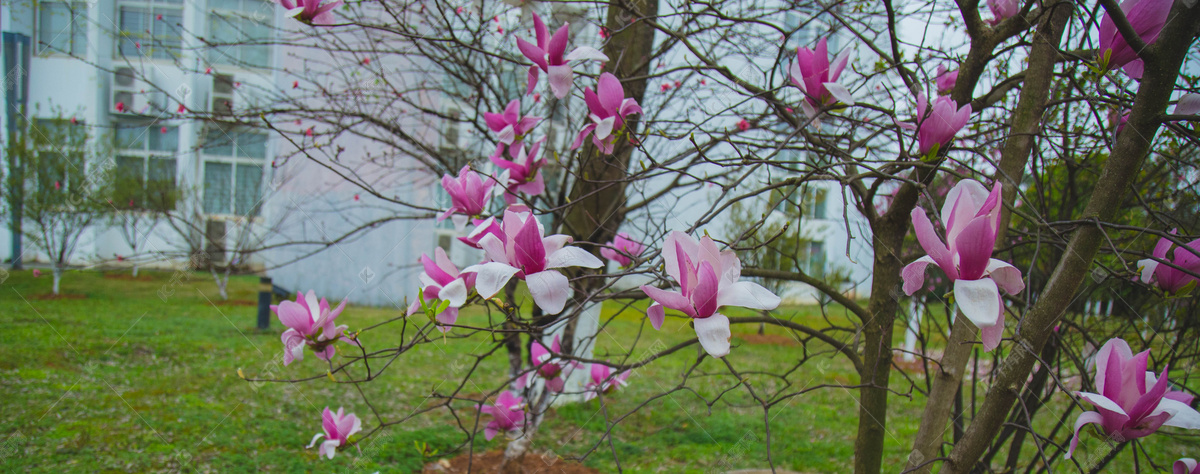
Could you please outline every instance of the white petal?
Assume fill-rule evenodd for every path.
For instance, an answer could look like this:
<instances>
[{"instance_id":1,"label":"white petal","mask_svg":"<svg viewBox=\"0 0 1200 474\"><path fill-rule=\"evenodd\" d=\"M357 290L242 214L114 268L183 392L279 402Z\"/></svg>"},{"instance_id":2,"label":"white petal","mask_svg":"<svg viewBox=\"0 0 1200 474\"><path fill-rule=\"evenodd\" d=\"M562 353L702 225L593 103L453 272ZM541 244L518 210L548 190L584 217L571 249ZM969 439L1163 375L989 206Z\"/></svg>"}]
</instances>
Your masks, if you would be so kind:
<instances>
[{"instance_id":1,"label":"white petal","mask_svg":"<svg viewBox=\"0 0 1200 474\"><path fill-rule=\"evenodd\" d=\"M832 82L823 84L830 94L840 102L846 105L855 105L854 97L846 87L838 83Z\"/></svg>"},{"instance_id":2,"label":"white petal","mask_svg":"<svg viewBox=\"0 0 1200 474\"><path fill-rule=\"evenodd\" d=\"M1149 284L1156 269L1159 263L1158 261L1151 259L1143 259L1138 261L1138 265L1141 272L1140 277L1141 282Z\"/></svg>"},{"instance_id":3,"label":"white petal","mask_svg":"<svg viewBox=\"0 0 1200 474\"><path fill-rule=\"evenodd\" d=\"M723 286L718 291L718 307L737 306L751 309L766 310L776 309L781 302L781 298L762 286L752 282L743 281Z\"/></svg>"},{"instance_id":4,"label":"white petal","mask_svg":"<svg viewBox=\"0 0 1200 474\"><path fill-rule=\"evenodd\" d=\"M955 280L954 285L954 299L958 303L961 313L979 328L994 326L999 318L1001 306L999 291L995 282L988 278L977 280Z\"/></svg>"},{"instance_id":5,"label":"white petal","mask_svg":"<svg viewBox=\"0 0 1200 474\"><path fill-rule=\"evenodd\" d=\"M599 268L603 266L603 262L590 253L577 247L567 246L559 249L550 254L547 258L546 268L551 269L555 268L572 267Z\"/></svg>"},{"instance_id":6,"label":"white petal","mask_svg":"<svg viewBox=\"0 0 1200 474\"><path fill-rule=\"evenodd\" d=\"M477 243L484 251L489 260L496 262L507 262L507 256L504 243L495 235L489 233L480 238Z\"/></svg>"},{"instance_id":7,"label":"white petal","mask_svg":"<svg viewBox=\"0 0 1200 474\"><path fill-rule=\"evenodd\" d=\"M1190 93L1181 97L1176 106L1173 113L1177 115L1194 115L1200 113L1200 94Z\"/></svg>"},{"instance_id":8,"label":"white petal","mask_svg":"<svg viewBox=\"0 0 1200 474\"><path fill-rule=\"evenodd\" d=\"M730 340L731 335L730 324L728 318L721 314L717 313L705 318L698 318L693 320L698 338L701 345L708 354L716 358L722 358L730 352Z\"/></svg>"},{"instance_id":9,"label":"white petal","mask_svg":"<svg viewBox=\"0 0 1200 474\"><path fill-rule=\"evenodd\" d=\"M315 434L307 448L311 448L315 445L316 445L317 440L325 436L324 435L323 433L318 433L316 434Z\"/></svg>"},{"instance_id":10,"label":"white petal","mask_svg":"<svg viewBox=\"0 0 1200 474\"><path fill-rule=\"evenodd\" d=\"M450 217L453 223L456 231L461 233L464 229L469 220L468 216L460 214L455 214Z\"/></svg>"},{"instance_id":11,"label":"white petal","mask_svg":"<svg viewBox=\"0 0 1200 474\"><path fill-rule=\"evenodd\" d=\"M997 259L990 259L985 270L985 275L988 275L993 280L1008 294L1013 295L1020 293L1025 287L1020 270L1008 263Z\"/></svg>"},{"instance_id":12,"label":"white petal","mask_svg":"<svg viewBox=\"0 0 1200 474\"><path fill-rule=\"evenodd\" d=\"M465 303L468 293L464 279L460 278L453 281L441 289L438 294L438 299L449 301L451 307L460 307Z\"/></svg>"},{"instance_id":13,"label":"white petal","mask_svg":"<svg viewBox=\"0 0 1200 474\"><path fill-rule=\"evenodd\" d=\"M513 125L508 125L498 133L498 141L506 145L510 145L514 142L515 138L515 131Z\"/></svg>"},{"instance_id":14,"label":"white petal","mask_svg":"<svg viewBox=\"0 0 1200 474\"><path fill-rule=\"evenodd\" d=\"M531 295L538 306L548 314L557 314L561 312L567 300L572 295L572 290L566 277L557 271L549 270L525 276L526 282Z\"/></svg>"},{"instance_id":15,"label":"white petal","mask_svg":"<svg viewBox=\"0 0 1200 474\"><path fill-rule=\"evenodd\" d=\"M497 262L482 263L484 264L473 265L462 270L462 273L477 273L475 288L478 294L483 298L490 298L500 291L513 275L517 273L519 269L503 263Z\"/></svg>"},{"instance_id":16,"label":"white petal","mask_svg":"<svg viewBox=\"0 0 1200 474\"><path fill-rule=\"evenodd\" d=\"M593 132L597 139L603 140L611 135L615 122L615 117L609 117L597 122L597 126Z\"/></svg>"},{"instance_id":17,"label":"white petal","mask_svg":"<svg viewBox=\"0 0 1200 474\"><path fill-rule=\"evenodd\" d=\"M297 17L306 9L302 6L296 8L290 9L285 12L285 17Z\"/></svg>"},{"instance_id":18,"label":"white petal","mask_svg":"<svg viewBox=\"0 0 1200 474\"><path fill-rule=\"evenodd\" d=\"M1164 423L1164 425L1188 429L1200 429L1200 413L1190 407L1190 406L1176 400L1164 398L1159 403L1151 416L1163 412L1172 413L1172 417Z\"/></svg>"},{"instance_id":19,"label":"white petal","mask_svg":"<svg viewBox=\"0 0 1200 474\"><path fill-rule=\"evenodd\" d=\"M1109 411L1127 415L1120 405L1114 401L1102 395L1089 392L1077 392L1076 394L1085 400L1091 403L1098 408L1102 408Z\"/></svg>"},{"instance_id":20,"label":"white petal","mask_svg":"<svg viewBox=\"0 0 1200 474\"><path fill-rule=\"evenodd\" d=\"M610 59L604 53L594 48L586 46L580 46L565 56L564 60L568 61L579 60L594 60L607 61Z\"/></svg>"}]
</instances>

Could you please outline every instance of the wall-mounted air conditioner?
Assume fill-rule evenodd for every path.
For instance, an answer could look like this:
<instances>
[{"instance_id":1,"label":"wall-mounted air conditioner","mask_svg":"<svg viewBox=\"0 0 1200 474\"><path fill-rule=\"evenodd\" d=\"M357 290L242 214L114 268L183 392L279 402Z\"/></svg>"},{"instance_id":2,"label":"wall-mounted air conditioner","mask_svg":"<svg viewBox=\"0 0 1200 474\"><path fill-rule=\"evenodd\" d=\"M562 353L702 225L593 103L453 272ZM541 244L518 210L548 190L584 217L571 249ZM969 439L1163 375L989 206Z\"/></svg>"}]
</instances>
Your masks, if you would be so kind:
<instances>
[{"instance_id":1,"label":"wall-mounted air conditioner","mask_svg":"<svg viewBox=\"0 0 1200 474\"><path fill-rule=\"evenodd\" d=\"M112 80L110 109L116 113L139 115L157 115L163 110L164 94L158 90L149 82L149 78L128 67L122 67L113 72Z\"/></svg>"}]
</instances>

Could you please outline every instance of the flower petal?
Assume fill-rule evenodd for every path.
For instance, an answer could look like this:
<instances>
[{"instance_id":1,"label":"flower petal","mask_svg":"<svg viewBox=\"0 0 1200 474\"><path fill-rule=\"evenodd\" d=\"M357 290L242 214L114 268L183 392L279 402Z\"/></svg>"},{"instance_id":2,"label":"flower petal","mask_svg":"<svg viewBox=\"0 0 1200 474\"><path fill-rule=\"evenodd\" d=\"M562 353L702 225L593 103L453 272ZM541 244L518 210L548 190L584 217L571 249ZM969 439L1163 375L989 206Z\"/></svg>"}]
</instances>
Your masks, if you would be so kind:
<instances>
[{"instance_id":1,"label":"flower petal","mask_svg":"<svg viewBox=\"0 0 1200 474\"><path fill-rule=\"evenodd\" d=\"M1074 434L1070 442L1070 445L1064 457L1066 459L1070 459L1078 444L1079 440L1079 433L1083 426L1090 424L1102 424L1103 420L1102 416L1096 412L1088 411L1080 414L1080 416L1076 419L1074 427Z\"/></svg>"},{"instance_id":2,"label":"flower petal","mask_svg":"<svg viewBox=\"0 0 1200 474\"><path fill-rule=\"evenodd\" d=\"M693 320L698 339L701 345L708 354L716 358L721 358L730 353L730 339L731 335L729 319L725 316L717 313L705 318L698 318Z\"/></svg>"},{"instance_id":3,"label":"flower petal","mask_svg":"<svg viewBox=\"0 0 1200 474\"><path fill-rule=\"evenodd\" d=\"M1025 287L1020 270L1004 261L996 259L990 259L985 270L985 274L995 281L1000 288L1010 295L1015 295L1020 293Z\"/></svg>"},{"instance_id":4,"label":"flower petal","mask_svg":"<svg viewBox=\"0 0 1200 474\"><path fill-rule=\"evenodd\" d=\"M655 302L648 307L647 312L647 316L655 330L660 330L665 319L665 311L663 306L657 302Z\"/></svg>"},{"instance_id":5,"label":"flower petal","mask_svg":"<svg viewBox=\"0 0 1200 474\"><path fill-rule=\"evenodd\" d=\"M462 270L462 273L476 273L475 289L482 298L490 298L499 292L511 278L515 274L520 270L507 264L498 262L489 262L481 264L473 265Z\"/></svg>"},{"instance_id":6,"label":"flower petal","mask_svg":"<svg viewBox=\"0 0 1200 474\"><path fill-rule=\"evenodd\" d=\"M735 306L760 310L771 310L777 308L782 299L764 287L755 283L743 281L721 286L718 295L718 305L722 307L727 306Z\"/></svg>"},{"instance_id":7,"label":"flower petal","mask_svg":"<svg viewBox=\"0 0 1200 474\"><path fill-rule=\"evenodd\" d=\"M660 306L656 311L663 312L661 305L684 313L691 317L696 317L696 313L691 301L681 293L674 291L662 289L647 285L642 285L640 289ZM655 309L653 304L648 310L648 312ZM661 317L657 326L661 327Z\"/></svg>"},{"instance_id":8,"label":"flower petal","mask_svg":"<svg viewBox=\"0 0 1200 474\"><path fill-rule=\"evenodd\" d=\"M1168 398L1163 398L1151 416L1164 412L1172 414L1170 418L1163 425L1195 430L1200 428L1200 413L1193 409L1189 406L1176 400Z\"/></svg>"},{"instance_id":9,"label":"flower petal","mask_svg":"<svg viewBox=\"0 0 1200 474\"><path fill-rule=\"evenodd\" d=\"M604 53L594 48L586 46L580 46L568 54L563 58L567 61L582 60L594 60L607 61L610 59Z\"/></svg>"},{"instance_id":10,"label":"flower petal","mask_svg":"<svg viewBox=\"0 0 1200 474\"><path fill-rule=\"evenodd\" d=\"M828 92L839 102L846 105L855 105L855 99L848 89L844 86L835 82L828 82L823 84Z\"/></svg>"},{"instance_id":11,"label":"flower petal","mask_svg":"<svg viewBox=\"0 0 1200 474\"><path fill-rule=\"evenodd\" d=\"M449 301L451 307L461 307L466 301L468 290L464 280L459 278L454 280L441 289L438 294L438 299Z\"/></svg>"},{"instance_id":12,"label":"flower petal","mask_svg":"<svg viewBox=\"0 0 1200 474\"><path fill-rule=\"evenodd\" d=\"M561 312L572 292L568 279L557 271L551 270L526 275L526 282L531 295L535 303L548 314L557 314Z\"/></svg>"},{"instance_id":13,"label":"flower petal","mask_svg":"<svg viewBox=\"0 0 1200 474\"><path fill-rule=\"evenodd\" d=\"M569 94L573 81L573 68L568 64L549 66L548 71L548 78L552 92L556 98L561 99L565 97Z\"/></svg>"},{"instance_id":14,"label":"flower petal","mask_svg":"<svg viewBox=\"0 0 1200 474\"><path fill-rule=\"evenodd\" d=\"M1001 304L999 291L995 282L988 278L977 280L954 280L954 298L957 303L962 314L978 327L983 328L996 325L999 320Z\"/></svg>"},{"instance_id":15,"label":"flower petal","mask_svg":"<svg viewBox=\"0 0 1200 474\"><path fill-rule=\"evenodd\" d=\"M928 265L938 265L928 254L907 265L902 269L903 289L906 294L910 296L923 287L925 279L925 272Z\"/></svg>"},{"instance_id":16,"label":"flower petal","mask_svg":"<svg viewBox=\"0 0 1200 474\"><path fill-rule=\"evenodd\" d=\"M603 266L603 262L590 253L580 248L571 246L566 246L550 254L547 258L546 268L551 269L556 268L571 267L599 268Z\"/></svg>"}]
</instances>

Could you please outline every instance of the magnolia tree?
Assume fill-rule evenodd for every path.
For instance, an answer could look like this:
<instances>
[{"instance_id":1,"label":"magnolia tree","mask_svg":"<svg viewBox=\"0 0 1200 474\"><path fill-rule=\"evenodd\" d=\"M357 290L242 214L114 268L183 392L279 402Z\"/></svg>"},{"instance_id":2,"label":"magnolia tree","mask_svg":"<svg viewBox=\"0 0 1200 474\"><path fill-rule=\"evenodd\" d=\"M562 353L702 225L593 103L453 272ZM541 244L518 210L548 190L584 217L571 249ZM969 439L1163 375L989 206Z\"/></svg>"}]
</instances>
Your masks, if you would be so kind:
<instances>
[{"instance_id":1,"label":"magnolia tree","mask_svg":"<svg viewBox=\"0 0 1200 474\"><path fill-rule=\"evenodd\" d=\"M340 3L283 0L291 24L280 26L280 40L305 52L294 83L274 93L271 105L229 118L274 129L299 150L290 158L312 161L391 205L397 219L451 219L480 259L460 268L440 249L420 259L419 295L384 325L356 323L354 311L308 292L276 307L289 375L272 380L361 385L391 374L407 354L450 337L483 340L461 380L408 415L390 412L371 400L328 400L328 406L370 406L370 417L325 408L322 429L311 441L327 457L368 444L385 429L441 409L453 417L467 447L506 433L505 469L517 471L555 400L580 394L601 399L621 396L629 374L674 354L695 351L676 381L660 381L661 397L684 390L711 406L734 397L762 410L767 455L756 464L773 467L771 424L782 406L817 389L849 393L858 404L853 464L856 473L1010 471L1023 464L1096 472L1133 446L1134 465L1166 467L1187 453L1150 452L1139 439L1192 434L1200 425L1187 372L1200 355L1193 290L1200 275L1200 242L1195 236L1197 146L1200 9L1190 0L1101 0L1097 4L1004 0L921 3L748 1L717 3L624 1L589 3L393 1ZM743 267L766 248L803 261L802 250L774 244L779 213L745 214L817 182L841 191L846 228L854 215L869 232L871 281L859 293L801 266ZM399 198L331 145L344 136L367 140L388 151L369 160L380 170L441 177L442 204ZM594 355L590 343L618 316L597 316L601 304L642 321L644 335L670 324L684 325L689 337L674 346L648 346L644 338L620 341L624 351ZM803 283L846 314L844 321L816 326L777 312L782 296L748 279ZM762 324L793 334L802 346L765 366L740 356L733 329ZM820 358L832 358L856 371L856 381L808 388L790 382ZM901 398L925 403L915 436L889 431L889 404ZM896 327L918 332L920 364L897 364ZM922 297L931 316L909 325L907 297ZM608 436L629 414L602 410ZM1091 300L1119 300L1119 309L1097 316ZM619 452L608 437L584 453L608 450L620 466ZM504 374L484 373L492 357L505 360ZM1178 460L1175 472L1196 472L1193 459ZM737 208L741 231L722 233ZM587 381L578 389L565 382L581 371ZM887 448L908 454L888 461ZM751 371L766 382L747 383Z\"/></svg>"}]
</instances>

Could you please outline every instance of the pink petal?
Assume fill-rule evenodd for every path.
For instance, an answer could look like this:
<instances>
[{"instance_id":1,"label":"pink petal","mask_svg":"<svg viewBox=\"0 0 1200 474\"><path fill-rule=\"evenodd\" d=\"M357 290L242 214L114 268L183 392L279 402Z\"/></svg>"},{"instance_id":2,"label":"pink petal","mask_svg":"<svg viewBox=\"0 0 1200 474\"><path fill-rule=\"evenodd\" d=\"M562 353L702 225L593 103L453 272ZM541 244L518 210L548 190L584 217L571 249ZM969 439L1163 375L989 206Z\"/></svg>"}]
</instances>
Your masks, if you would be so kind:
<instances>
[{"instance_id":1,"label":"pink petal","mask_svg":"<svg viewBox=\"0 0 1200 474\"><path fill-rule=\"evenodd\" d=\"M696 317L696 312L690 300L678 292L660 289L649 285L642 285L640 288L644 293L658 304L684 313L691 317ZM660 306L658 311L663 311ZM658 325L661 326L661 319ZM654 309L652 304L651 309Z\"/></svg>"},{"instance_id":2,"label":"pink petal","mask_svg":"<svg viewBox=\"0 0 1200 474\"><path fill-rule=\"evenodd\" d=\"M605 72L601 74L597 86L597 96L604 111L607 112L606 116L617 113L625 97L624 92L619 79L610 73Z\"/></svg>"},{"instance_id":3,"label":"pink petal","mask_svg":"<svg viewBox=\"0 0 1200 474\"><path fill-rule=\"evenodd\" d=\"M923 287L925 279L925 272L928 265L932 264L936 265L936 263L930 256L924 256L902 268L903 289L906 294L910 296Z\"/></svg>"},{"instance_id":4,"label":"pink petal","mask_svg":"<svg viewBox=\"0 0 1200 474\"><path fill-rule=\"evenodd\" d=\"M647 307L647 316L655 330L660 330L665 319L665 311L663 306L656 302Z\"/></svg>"},{"instance_id":5,"label":"pink petal","mask_svg":"<svg viewBox=\"0 0 1200 474\"><path fill-rule=\"evenodd\" d=\"M1080 415L1076 420L1074 426L1074 434L1070 442L1069 448L1064 457L1066 459L1070 459L1078 444L1079 440L1079 433L1083 426L1090 424L1102 424L1103 420L1102 416L1096 412L1088 411L1080 414Z\"/></svg>"},{"instance_id":6,"label":"pink petal","mask_svg":"<svg viewBox=\"0 0 1200 474\"><path fill-rule=\"evenodd\" d=\"M1008 263L997 259L990 259L984 273L998 284L997 285L1009 295L1015 295L1020 293L1025 287L1020 270Z\"/></svg>"},{"instance_id":7,"label":"pink petal","mask_svg":"<svg viewBox=\"0 0 1200 474\"><path fill-rule=\"evenodd\" d=\"M522 54L540 68L544 70L548 67L545 57L546 53L540 48L518 37L516 40L518 47Z\"/></svg>"}]
</instances>

